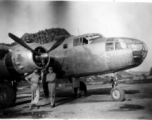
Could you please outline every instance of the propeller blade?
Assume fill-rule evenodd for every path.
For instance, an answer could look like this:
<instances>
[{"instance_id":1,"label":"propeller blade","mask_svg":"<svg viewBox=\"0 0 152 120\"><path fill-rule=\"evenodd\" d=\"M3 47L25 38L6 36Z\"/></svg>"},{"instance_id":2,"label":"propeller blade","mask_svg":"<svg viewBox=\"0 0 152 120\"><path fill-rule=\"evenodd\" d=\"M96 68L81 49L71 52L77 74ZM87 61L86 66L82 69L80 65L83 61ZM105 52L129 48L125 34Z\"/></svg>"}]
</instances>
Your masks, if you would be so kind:
<instances>
[{"instance_id":1,"label":"propeller blade","mask_svg":"<svg viewBox=\"0 0 152 120\"><path fill-rule=\"evenodd\" d=\"M62 37L61 39L56 42L55 43L47 52L49 52L53 50L58 47L62 42L63 44L63 42L65 39L65 37Z\"/></svg>"},{"instance_id":2,"label":"propeller blade","mask_svg":"<svg viewBox=\"0 0 152 120\"><path fill-rule=\"evenodd\" d=\"M34 53L38 55L41 55L35 51L30 47L21 39L11 33L8 33L9 37L11 38L16 42L22 46L26 48Z\"/></svg>"}]
</instances>

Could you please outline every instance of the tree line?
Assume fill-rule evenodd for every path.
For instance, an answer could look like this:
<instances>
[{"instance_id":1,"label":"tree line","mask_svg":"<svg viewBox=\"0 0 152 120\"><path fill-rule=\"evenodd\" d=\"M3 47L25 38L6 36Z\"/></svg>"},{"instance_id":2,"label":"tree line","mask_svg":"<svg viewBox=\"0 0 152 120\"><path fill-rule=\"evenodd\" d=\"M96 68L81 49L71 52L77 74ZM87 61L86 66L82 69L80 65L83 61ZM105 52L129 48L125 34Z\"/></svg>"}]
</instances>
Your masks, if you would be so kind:
<instances>
[{"instance_id":1,"label":"tree line","mask_svg":"<svg viewBox=\"0 0 152 120\"><path fill-rule=\"evenodd\" d=\"M33 42L42 44L49 43L53 41L57 41L61 39L62 37L67 38L70 36L70 33L66 30L63 28L52 28L48 29L42 30L36 33L26 33L20 38L27 43L33 43ZM9 47L13 46L17 44L18 43L14 42L10 44L2 43L0 43L0 45L4 46L8 46Z\"/></svg>"}]
</instances>

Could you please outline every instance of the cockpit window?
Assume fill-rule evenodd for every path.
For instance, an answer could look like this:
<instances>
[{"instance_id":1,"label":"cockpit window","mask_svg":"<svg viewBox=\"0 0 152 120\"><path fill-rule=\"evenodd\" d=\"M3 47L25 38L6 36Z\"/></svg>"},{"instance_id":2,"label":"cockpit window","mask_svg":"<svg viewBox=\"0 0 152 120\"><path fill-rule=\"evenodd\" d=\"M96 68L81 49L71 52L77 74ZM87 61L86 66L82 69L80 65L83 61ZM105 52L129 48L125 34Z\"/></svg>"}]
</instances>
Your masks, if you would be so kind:
<instances>
[{"instance_id":1,"label":"cockpit window","mask_svg":"<svg viewBox=\"0 0 152 120\"><path fill-rule=\"evenodd\" d=\"M125 49L127 48L127 45L124 39L120 38L110 38L106 40L106 51L116 50Z\"/></svg>"},{"instance_id":2,"label":"cockpit window","mask_svg":"<svg viewBox=\"0 0 152 120\"><path fill-rule=\"evenodd\" d=\"M130 39L126 39L125 41L127 45L127 47L132 49L132 45L134 44L134 40Z\"/></svg>"},{"instance_id":3,"label":"cockpit window","mask_svg":"<svg viewBox=\"0 0 152 120\"><path fill-rule=\"evenodd\" d=\"M82 43L83 45L88 44L88 40L85 38L84 37Z\"/></svg>"},{"instance_id":4,"label":"cockpit window","mask_svg":"<svg viewBox=\"0 0 152 120\"><path fill-rule=\"evenodd\" d=\"M124 42L115 42L115 49L117 50L122 49L126 49L127 47L126 43Z\"/></svg>"},{"instance_id":5,"label":"cockpit window","mask_svg":"<svg viewBox=\"0 0 152 120\"><path fill-rule=\"evenodd\" d=\"M90 34L86 36L84 36L87 40L92 41L96 39L104 37L100 34Z\"/></svg>"},{"instance_id":6,"label":"cockpit window","mask_svg":"<svg viewBox=\"0 0 152 120\"><path fill-rule=\"evenodd\" d=\"M115 44L115 50L124 49L128 48L127 47L125 40L121 38L117 38L119 39L116 39Z\"/></svg>"},{"instance_id":7,"label":"cockpit window","mask_svg":"<svg viewBox=\"0 0 152 120\"><path fill-rule=\"evenodd\" d=\"M74 44L73 42L74 46L76 46L80 45L80 40L81 39L78 38L74 39Z\"/></svg>"},{"instance_id":8,"label":"cockpit window","mask_svg":"<svg viewBox=\"0 0 152 120\"><path fill-rule=\"evenodd\" d=\"M122 49L120 42L116 42L115 44L115 48L116 50L121 49Z\"/></svg>"},{"instance_id":9,"label":"cockpit window","mask_svg":"<svg viewBox=\"0 0 152 120\"><path fill-rule=\"evenodd\" d=\"M74 44L73 42L74 46L76 46L88 44L88 40L86 38L82 37L80 38L78 38L74 39Z\"/></svg>"},{"instance_id":10,"label":"cockpit window","mask_svg":"<svg viewBox=\"0 0 152 120\"><path fill-rule=\"evenodd\" d=\"M110 51L115 49L114 48L113 42L109 42L107 43L106 44L106 51Z\"/></svg>"},{"instance_id":11,"label":"cockpit window","mask_svg":"<svg viewBox=\"0 0 152 120\"><path fill-rule=\"evenodd\" d=\"M102 35L98 33L92 33L88 34L84 34L86 35L79 36L75 38L74 39L73 46L77 46L81 45L92 44L93 40L94 41L100 40L100 38L104 38L103 35ZM94 43L96 43L95 41ZM103 41L104 41L104 40L103 39Z\"/></svg>"}]
</instances>

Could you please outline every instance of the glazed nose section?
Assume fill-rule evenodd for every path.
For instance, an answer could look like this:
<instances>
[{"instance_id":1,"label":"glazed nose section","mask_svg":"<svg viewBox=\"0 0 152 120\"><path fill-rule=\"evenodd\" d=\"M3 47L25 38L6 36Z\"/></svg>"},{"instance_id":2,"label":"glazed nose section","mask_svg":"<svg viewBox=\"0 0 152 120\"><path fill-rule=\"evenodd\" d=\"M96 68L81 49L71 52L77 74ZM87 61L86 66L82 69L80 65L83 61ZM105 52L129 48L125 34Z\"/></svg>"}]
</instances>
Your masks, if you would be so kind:
<instances>
[{"instance_id":1,"label":"glazed nose section","mask_svg":"<svg viewBox=\"0 0 152 120\"><path fill-rule=\"evenodd\" d=\"M142 63L146 56L148 51L146 44L144 42L137 40L133 40L134 42L132 45L133 54L134 60L134 62L138 65L140 65Z\"/></svg>"}]
</instances>

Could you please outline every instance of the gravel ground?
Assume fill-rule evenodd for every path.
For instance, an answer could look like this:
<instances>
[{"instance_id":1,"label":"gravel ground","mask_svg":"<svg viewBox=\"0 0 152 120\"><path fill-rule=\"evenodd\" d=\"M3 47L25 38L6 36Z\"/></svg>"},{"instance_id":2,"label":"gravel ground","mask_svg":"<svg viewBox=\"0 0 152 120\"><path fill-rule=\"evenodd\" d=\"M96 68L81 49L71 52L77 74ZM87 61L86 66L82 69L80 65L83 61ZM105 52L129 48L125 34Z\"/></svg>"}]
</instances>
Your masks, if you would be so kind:
<instances>
[{"instance_id":1,"label":"gravel ground","mask_svg":"<svg viewBox=\"0 0 152 120\"><path fill-rule=\"evenodd\" d=\"M54 108L50 108L49 104L49 100L48 100L43 97L43 93L41 93L40 106L39 108L34 108L34 109L30 111L29 109L30 99L30 90L29 86L25 86L19 87L16 104L15 107L13 107L3 110L3 114L0 114L0 118L13 118L17 119L28 118L35 118L68 119L120 119L152 119L152 83L140 83L134 84L136 83L132 84L119 84L119 87L125 90L126 95L125 96L125 101L121 102L116 102L112 101L110 94L111 85L107 84L108 85L89 85L87 86L88 90L88 95L85 97L81 98L77 98L77 99L72 97L71 86L67 86L60 88L58 88L56 98L56 107Z\"/></svg>"}]
</instances>

